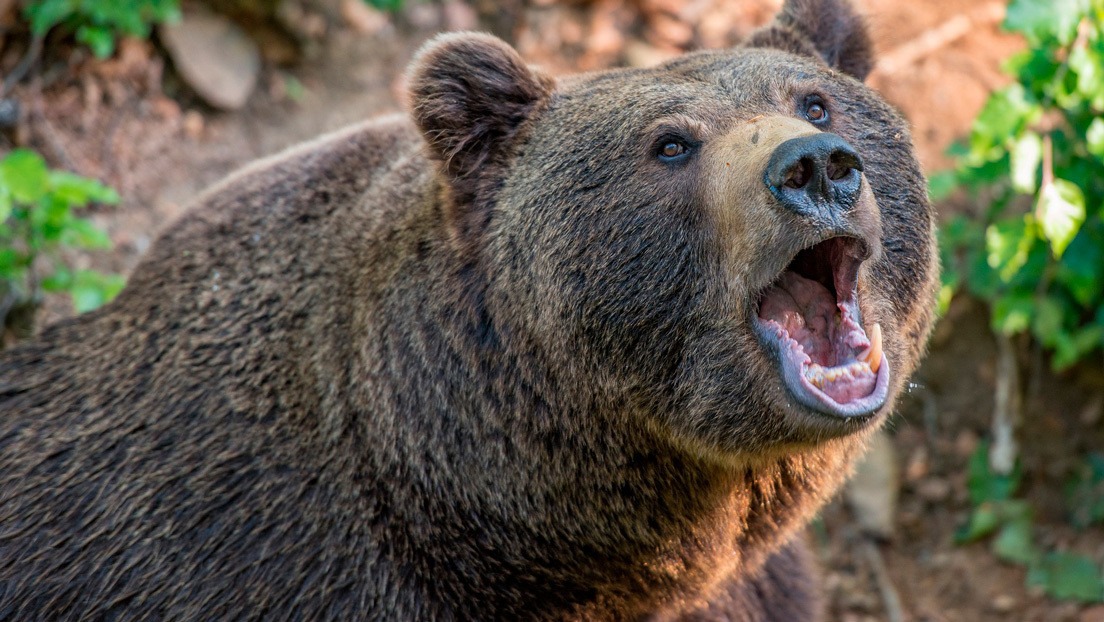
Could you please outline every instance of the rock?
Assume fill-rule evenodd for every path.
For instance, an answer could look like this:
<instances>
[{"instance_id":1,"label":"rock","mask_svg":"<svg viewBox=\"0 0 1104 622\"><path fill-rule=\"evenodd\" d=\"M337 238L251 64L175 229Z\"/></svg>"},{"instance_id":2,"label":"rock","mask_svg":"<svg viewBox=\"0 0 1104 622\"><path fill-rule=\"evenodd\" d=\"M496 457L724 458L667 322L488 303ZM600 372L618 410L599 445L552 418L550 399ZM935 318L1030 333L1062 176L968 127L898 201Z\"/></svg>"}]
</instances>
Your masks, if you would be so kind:
<instances>
[{"instance_id":1,"label":"rock","mask_svg":"<svg viewBox=\"0 0 1104 622\"><path fill-rule=\"evenodd\" d=\"M261 65L259 51L255 43L233 23L223 17L201 12L186 12L179 23L162 25L158 31L177 70L186 82L210 105L226 110L237 110L244 106L257 83Z\"/></svg>"},{"instance_id":2,"label":"rock","mask_svg":"<svg viewBox=\"0 0 1104 622\"><path fill-rule=\"evenodd\" d=\"M848 484L844 494L863 533L882 539L890 539L894 532L895 515L899 488L899 470L893 443L884 430L879 432L872 437L866 454L858 465L854 476Z\"/></svg>"}]
</instances>

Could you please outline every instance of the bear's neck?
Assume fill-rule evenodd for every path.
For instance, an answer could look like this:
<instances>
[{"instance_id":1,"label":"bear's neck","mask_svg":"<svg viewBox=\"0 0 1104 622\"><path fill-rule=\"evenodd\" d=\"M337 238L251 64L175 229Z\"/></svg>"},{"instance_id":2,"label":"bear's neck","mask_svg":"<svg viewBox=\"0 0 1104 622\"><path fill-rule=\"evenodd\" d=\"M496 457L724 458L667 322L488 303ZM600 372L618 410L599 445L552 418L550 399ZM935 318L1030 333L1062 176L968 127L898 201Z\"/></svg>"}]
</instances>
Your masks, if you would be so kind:
<instances>
[{"instance_id":1,"label":"bear's neck","mask_svg":"<svg viewBox=\"0 0 1104 622\"><path fill-rule=\"evenodd\" d=\"M383 351L375 354L400 366L408 386L395 388L397 402L380 409L403 418L370 433L395 449L390 471L394 498L403 500L395 513L390 535L407 546L395 554L416 568L432 568L434 576L423 577L423 590L473 617L632 616L660 605L666 594L702 592L721 579L753 571L803 524L841 483L853 452L827 447L738 465L715 462L679 448L643 423L647 418L618 405L579 397L579 387L564 386L549 373L536 348L527 348L504 326L495 324L482 306L482 296L459 273L454 280L425 287L418 307L403 306L405 334L381 336ZM562 610L550 611L548 603L562 603Z\"/></svg>"}]
</instances>

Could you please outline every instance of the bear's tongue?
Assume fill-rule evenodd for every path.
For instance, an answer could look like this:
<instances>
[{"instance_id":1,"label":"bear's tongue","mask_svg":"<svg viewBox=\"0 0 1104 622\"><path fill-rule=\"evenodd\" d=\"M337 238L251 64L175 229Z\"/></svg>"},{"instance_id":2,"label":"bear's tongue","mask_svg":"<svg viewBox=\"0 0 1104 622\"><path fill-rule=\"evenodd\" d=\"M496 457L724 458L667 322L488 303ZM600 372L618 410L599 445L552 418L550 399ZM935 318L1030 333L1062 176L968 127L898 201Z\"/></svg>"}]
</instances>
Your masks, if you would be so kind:
<instances>
[{"instance_id":1,"label":"bear's tongue","mask_svg":"<svg viewBox=\"0 0 1104 622\"><path fill-rule=\"evenodd\" d=\"M799 363L804 379L840 405L868 396L874 391L877 380L877 369L881 359L880 327L876 325L871 329L874 344L857 322L854 301L837 302L835 295L821 283L787 269L776 284L771 287L760 301L759 318L769 329L778 334L782 346L781 355Z\"/></svg>"}]
</instances>

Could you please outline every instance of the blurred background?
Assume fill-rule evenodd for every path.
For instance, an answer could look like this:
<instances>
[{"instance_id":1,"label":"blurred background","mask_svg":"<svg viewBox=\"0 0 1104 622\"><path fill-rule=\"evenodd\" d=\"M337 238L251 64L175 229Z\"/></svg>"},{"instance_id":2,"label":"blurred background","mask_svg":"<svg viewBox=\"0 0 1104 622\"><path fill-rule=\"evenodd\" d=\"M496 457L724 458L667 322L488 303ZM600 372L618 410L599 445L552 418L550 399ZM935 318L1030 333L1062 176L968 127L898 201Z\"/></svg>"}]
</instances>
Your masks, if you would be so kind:
<instances>
[{"instance_id":1,"label":"blurred background","mask_svg":"<svg viewBox=\"0 0 1104 622\"><path fill-rule=\"evenodd\" d=\"M831 621L1104 621L1104 138L1104 0L915 1L853 0L867 18L880 60L867 82L906 114L940 214L944 285L930 354L849 488L823 512L807 533L822 562ZM403 69L418 45L438 31L486 29L513 43L529 61L557 73L654 64L688 50L732 46L773 16L782 0L255 0L0 0L0 347L11 346L47 323L109 301L159 231L181 213L193 196L237 166L302 140L378 114L403 110Z\"/></svg>"}]
</instances>

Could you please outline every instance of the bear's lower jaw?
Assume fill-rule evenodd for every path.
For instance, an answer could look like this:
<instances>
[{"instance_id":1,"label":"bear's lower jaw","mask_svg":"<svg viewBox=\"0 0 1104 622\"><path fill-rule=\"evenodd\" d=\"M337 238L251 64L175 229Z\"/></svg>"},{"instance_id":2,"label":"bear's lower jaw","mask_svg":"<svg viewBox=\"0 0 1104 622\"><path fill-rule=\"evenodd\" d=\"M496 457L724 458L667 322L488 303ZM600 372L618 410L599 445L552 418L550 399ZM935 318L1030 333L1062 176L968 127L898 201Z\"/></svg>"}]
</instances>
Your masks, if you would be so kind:
<instances>
[{"instance_id":1,"label":"bear's lower jaw","mask_svg":"<svg viewBox=\"0 0 1104 622\"><path fill-rule=\"evenodd\" d=\"M864 361L829 369L826 373L801 358L802 353L783 346L789 353L780 355L781 376L789 393L802 405L824 414L845 418L856 418L871 415L880 409L887 401L890 371L888 363L883 353L877 372L872 372ZM837 375L824 386L814 377L818 372L830 376ZM856 371L851 368L861 366L862 370ZM796 343L790 338L789 344Z\"/></svg>"},{"instance_id":2,"label":"bear's lower jaw","mask_svg":"<svg viewBox=\"0 0 1104 622\"><path fill-rule=\"evenodd\" d=\"M755 326L760 340L776 358L781 377L790 395L802 405L820 413L846 418L860 417L874 413L885 404L888 394L890 370L881 346L880 326L873 325L870 338L862 326L857 297L858 269L865 257L861 242L854 238L836 237L802 250L758 300Z\"/></svg>"}]
</instances>

